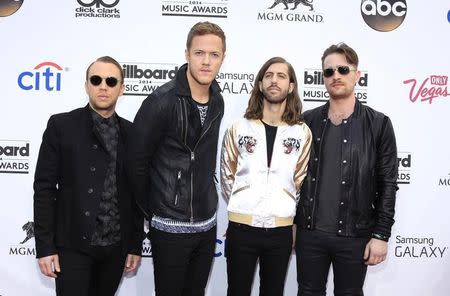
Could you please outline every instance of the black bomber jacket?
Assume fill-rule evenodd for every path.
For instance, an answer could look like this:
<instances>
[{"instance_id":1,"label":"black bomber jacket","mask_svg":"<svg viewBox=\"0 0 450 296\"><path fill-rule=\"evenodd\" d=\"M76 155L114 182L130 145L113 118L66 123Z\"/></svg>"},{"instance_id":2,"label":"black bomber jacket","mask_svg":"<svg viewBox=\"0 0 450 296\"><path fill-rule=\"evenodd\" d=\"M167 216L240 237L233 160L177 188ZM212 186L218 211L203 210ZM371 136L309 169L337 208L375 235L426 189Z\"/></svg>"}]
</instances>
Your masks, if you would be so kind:
<instances>
[{"instance_id":1,"label":"black bomber jacket","mask_svg":"<svg viewBox=\"0 0 450 296\"><path fill-rule=\"evenodd\" d=\"M342 122L342 154L338 156L341 160L341 192L338 216L338 236L370 236L387 241L391 234L391 228L394 222L395 203L397 184L398 169L396 143L393 127L389 118L383 114L361 103L357 99L354 112L350 117ZM314 229L316 216L318 187L321 182L321 148L324 144L322 138L326 127L329 123L328 116L329 103L304 113L304 117L313 134L313 141L307 175L300 192L300 201L297 209L296 222L299 227L306 229Z\"/></svg>"}]
</instances>

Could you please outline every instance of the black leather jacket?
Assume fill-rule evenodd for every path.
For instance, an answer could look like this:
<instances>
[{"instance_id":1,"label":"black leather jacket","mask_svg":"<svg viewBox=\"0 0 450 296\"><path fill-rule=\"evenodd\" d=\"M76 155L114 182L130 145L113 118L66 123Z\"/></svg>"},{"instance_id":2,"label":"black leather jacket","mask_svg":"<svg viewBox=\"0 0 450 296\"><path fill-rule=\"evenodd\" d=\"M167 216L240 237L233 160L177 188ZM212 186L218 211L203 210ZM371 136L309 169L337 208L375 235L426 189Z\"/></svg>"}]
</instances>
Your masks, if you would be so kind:
<instances>
[{"instance_id":1,"label":"black leather jacket","mask_svg":"<svg viewBox=\"0 0 450 296\"><path fill-rule=\"evenodd\" d=\"M186 75L186 63L179 70L174 80L163 85L145 99L135 117L132 136L130 143L129 172L134 194L139 204L149 219L153 213L161 217L187 222L203 221L213 217L217 209L217 202L218 198L214 180L219 129L224 110L224 104L218 83L214 80L210 88L210 97L207 116L202 127L199 112L196 104L192 99Z\"/></svg>"},{"instance_id":2,"label":"black leather jacket","mask_svg":"<svg viewBox=\"0 0 450 296\"><path fill-rule=\"evenodd\" d=\"M394 211L397 186L398 163L395 136L391 121L387 116L368 107L356 101L354 113L348 119L343 121L342 138L342 155L336 157L341 157L341 193L338 217L338 236L368 236L373 235L385 240L389 239L394 221ZM297 210L296 222L299 227L306 229L314 229L317 208L316 195L321 182L320 178L321 160L321 147L326 144L322 142L322 136L329 121L328 116L329 103L304 113L305 120L312 132L314 141L312 147L307 176L300 191L300 200Z\"/></svg>"}]
</instances>

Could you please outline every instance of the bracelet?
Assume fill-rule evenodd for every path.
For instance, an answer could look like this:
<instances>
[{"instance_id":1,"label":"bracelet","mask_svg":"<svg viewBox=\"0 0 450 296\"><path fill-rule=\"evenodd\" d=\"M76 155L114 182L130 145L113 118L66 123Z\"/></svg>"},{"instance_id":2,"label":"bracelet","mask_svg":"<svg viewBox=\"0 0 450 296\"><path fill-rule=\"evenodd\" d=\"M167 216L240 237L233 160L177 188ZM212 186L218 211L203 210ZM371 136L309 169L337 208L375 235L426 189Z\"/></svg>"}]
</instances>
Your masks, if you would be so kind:
<instances>
[{"instance_id":1,"label":"bracelet","mask_svg":"<svg viewBox=\"0 0 450 296\"><path fill-rule=\"evenodd\" d=\"M387 242L389 239L390 238L386 236L378 233L372 233L372 238L374 238L385 241Z\"/></svg>"}]
</instances>

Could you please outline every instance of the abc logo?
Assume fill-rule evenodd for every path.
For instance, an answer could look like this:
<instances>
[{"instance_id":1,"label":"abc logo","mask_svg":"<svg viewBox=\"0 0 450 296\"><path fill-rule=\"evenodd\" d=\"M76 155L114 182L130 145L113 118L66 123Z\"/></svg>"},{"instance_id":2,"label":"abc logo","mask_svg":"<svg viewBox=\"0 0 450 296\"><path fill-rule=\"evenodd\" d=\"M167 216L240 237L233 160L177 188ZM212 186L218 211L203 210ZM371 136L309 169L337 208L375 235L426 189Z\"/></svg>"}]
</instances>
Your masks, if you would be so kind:
<instances>
[{"instance_id":1,"label":"abc logo","mask_svg":"<svg viewBox=\"0 0 450 296\"><path fill-rule=\"evenodd\" d=\"M1 1L0 2L0 17L5 17L9 16L13 14L22 6L23 2L23 0L3 0Z\"/></svg>"},{"instance_id":2,"label":"abc logo","mask_svg":"<svg viewBox=\"0 0 450 296\"><path fill-rule=\"evenodd\" d=\"M406 0L363 0L361 6L361 13L364 20L372 29L382 32L386 32L391 31L399 27L405 19L407 10Z\"/></svg>"}]
</instances>

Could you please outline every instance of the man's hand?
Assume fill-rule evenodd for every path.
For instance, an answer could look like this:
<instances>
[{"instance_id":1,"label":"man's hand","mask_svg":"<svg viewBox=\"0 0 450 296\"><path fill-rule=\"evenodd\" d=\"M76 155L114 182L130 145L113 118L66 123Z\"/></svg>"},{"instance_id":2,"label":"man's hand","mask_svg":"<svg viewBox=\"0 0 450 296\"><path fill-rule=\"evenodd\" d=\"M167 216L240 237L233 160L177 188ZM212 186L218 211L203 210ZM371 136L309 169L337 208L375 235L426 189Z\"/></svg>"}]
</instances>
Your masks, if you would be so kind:
<instances>
[{"instance_id":1,"label":"man's hand","mask_svg":"<svg viewBox=\"0 0 450 296\"><path fill-rule=\"evenodd\" d=\"M53 255L39 258L38 261L39 267L41 271L41 273L49 277L55 278L58 276L54 273L56 272L60 272L59 258L57 254Z\"/></svg>"},{"instance_id":2,"label":"man's hand","mask_svg":"<svg viewBox=\"0 0 450 296\"><path fill-rule=\"evenodd\" d=\"M125 272L130 272L136 270L138 266L141 259L141 256L130 254L128 254L126 259L125 268Z\"/></svg>"},{"instance_id":3,"label":"man's hand","mask_svg":"<svg viewBox=\"0 0 450 296\"><path fill-rule=\"evenodd\" d=\"M387 242L379 239L372 238L367 244L365 249L364 256L365 264L368 265L376 265L382 262L386 259L387 251Z\"/></svg>"}]
</instances>

